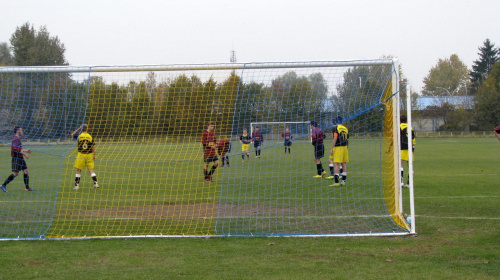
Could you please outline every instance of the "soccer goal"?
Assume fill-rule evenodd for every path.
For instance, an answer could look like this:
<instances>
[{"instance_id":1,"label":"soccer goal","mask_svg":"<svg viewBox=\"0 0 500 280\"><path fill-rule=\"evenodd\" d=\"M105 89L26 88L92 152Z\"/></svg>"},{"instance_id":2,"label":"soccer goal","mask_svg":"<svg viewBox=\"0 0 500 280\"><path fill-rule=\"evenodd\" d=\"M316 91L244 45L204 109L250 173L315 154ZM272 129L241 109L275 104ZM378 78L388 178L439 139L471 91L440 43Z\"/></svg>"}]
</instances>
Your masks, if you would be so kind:
<instances>
[{"instance_id":1,"label":"soccer goal","mask_svg":"<svg viewBox=\"0 0 500 280\"><path fill-rule=\"evenodd\" d=\"M35 191L25 193L22 175L7 184L6 192L1 192L0 239L55 238L89 238L215 236L338 236L405 235L415 233L415 220L408 224L405 215L414 217L412 177L409 190L400 187L399 120L399 92L398 63L396 59L307 62L97 67L0 67L0 184L11 174L11 149L14 126L22 126L24 133L21 138L23 148L33 151L26 161L29 171L29 184ZM346 186L334 187L331 180L316 177L315 153L311 141L310 121L315 121L325 134L325 154L321 161L325 171L329 173L329 156L333 138L334 118L343 116L343 123L349 130L349 158ZM85 167L82 171L78 189L75 189L75 160L78 154L77 143L70 133L85 123L95 143L95 167L99 188L93 188L93 180ZM258 126L262 137L259 157L255 156L254 137ZM211 124L215 137L204 147L202 137ZM216 145L221 139L231 143L231 151L220 151ZM207 147L219 153L217 160L203 151ZM222 152L227 152L227 157L222 165ZM205 165L213 171L208 178ZM285 141L289 131L290 142Z\"/></svg>"},{"instance_id":2,"label":"soccer goal","mask_svg":"<svg viewBox=\"0 0 500 280\"><path fill-rule=\"evenodd\" d=\"M263 142L265 142L267 147L282 144L283 144L285 140L290 140L290 142L299 141L309 141L310 145L311 136L310 121L294 121L290 122L252 122L250 125L251 134L253 135L257 127L262 134ZM285 139L287 137L290 139Z\"/></svg>"}]
</instances>

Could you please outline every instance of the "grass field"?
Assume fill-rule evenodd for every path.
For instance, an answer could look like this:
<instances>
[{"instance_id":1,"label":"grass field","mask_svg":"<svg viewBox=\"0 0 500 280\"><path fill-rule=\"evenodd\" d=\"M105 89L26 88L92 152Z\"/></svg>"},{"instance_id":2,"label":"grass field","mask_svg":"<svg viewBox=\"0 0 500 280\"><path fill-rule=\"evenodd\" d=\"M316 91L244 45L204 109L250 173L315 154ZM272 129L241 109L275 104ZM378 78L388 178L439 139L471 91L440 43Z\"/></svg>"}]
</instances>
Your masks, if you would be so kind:
<instances>
[{"instance_id":1,"label":"grass field","mask_svg":"<svg viewBox=\"0 0 500 280\"><path fill-rule=\"evenodd\" d=\"M497 209L500 201L499 175L498 171L500 143L494 138L420 138L417 145L415 165L415 194L417 235L402 237L299 238L265 237L231 238L186 238L124 239L4 241L0 242L0 279L119 279L357 279L500 279L500 213Z\"/></svg>"},{"instance_id":2,"label":"grass field","mask_svg":"<svg viewBox=\"0 0 500 280\"><path fill-rule=\"evenodd\" d=\"M18 179L8 186L9 192L0 197L4 210L0 217L0 238L67 237L85 237L156 235L201 236L226 235L238 236L323 235L332 234L407 233L407 229L395 223L389 214L385 202L387 197L394 197L393 184L382 184L381 141L377 138L351 138L351 145L348 187L329 187L334 181L312 178L316 173L311 144L308 140L294 141L290 155L283 153L283 141L266 141L262 151L262 158L251 158L242 163L240 145L236 140L231 155L231 168L220 167L215 174L213 183L204 183L202 174L201 143L160 143L156 142L120 143L99 143L96 165L100 188L93 190L90 176L84 171L80 190L73 190L75 145L32 145L34 150L29 161L31 184L37 191L32 193L24 193L22 180ZM0 162L0 170L8 170L8 162ZM394 182L394 177L383 176L385 181ZM328 171L328 161L323 158L324 167ZM2 153L9 154L8 147L4 147ZM394 170L391 164L388 169Z\"/></svg>"}]
</instances>

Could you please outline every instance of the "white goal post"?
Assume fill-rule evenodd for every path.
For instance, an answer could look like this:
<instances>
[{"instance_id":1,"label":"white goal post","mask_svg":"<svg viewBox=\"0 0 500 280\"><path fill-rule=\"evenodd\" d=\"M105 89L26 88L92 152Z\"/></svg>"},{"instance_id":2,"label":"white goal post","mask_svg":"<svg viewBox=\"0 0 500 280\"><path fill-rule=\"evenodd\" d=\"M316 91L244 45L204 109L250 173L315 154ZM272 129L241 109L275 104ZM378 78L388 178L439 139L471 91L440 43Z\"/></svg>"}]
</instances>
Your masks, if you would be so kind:
<instances>
[{"instance_id":1,"label":"white goal post","mask_svg":"<svg viewBox=\"0 0 500 280\"><path fill-rule=\"evenodd\" d=\"M111 66L0 67L0 116L0 143L5 157L10 157L14 126L23 127L23 148L33 150L29 161L30 181L36 192L25 192L22 177L10 182L0 197L5 215L0 215L0 239L69 238L252 236L357 236L406 235L415 233L415 221L411 151L410 156L410 189L400 188L399 109L399 65L397 59L323 61ZM311 141L310 121L316 121L326 134L325 149L331 145L334 116L342 116L349 131L349 159L346 184L339 187L317 173L328 172L328 154L324 155L320 169ZM78 143L69 135L83 124L87 124L98 154L94 169L100 188L93 189L93 178L85 172L76 178L74 164L78 154ZM264 140L261 149L239 142L243 130L253 134L255 126L260 126ZM287 147L282 134L288 126L293 137L293 145ZM212 151L205 147L222 147L231 142L231 151ZM227 155L225 164L218 164L214 153ZM10 161L2 160L0 170L10 170ZM215 137L208 128L214 124ZM73 189L78 177L79 189ZM406 218L409 212L412 218L410 223ZM411 126L411 116L408 110L408 121Z\"/></svg>"},{"instance_id":2,"label":"white goal post","mask_svg":"<svg viewBox=\"0 0 500 280\"><path fill-rule=\"evenodd\" d=\"M278 142L283 142L282 134L288 126L293 137L292 141L305 140L311 140L311 136L310 121L291 121L289 122L250 122L250 134L252 135L256 127L260 127L260 130L263 135L264 143L269 142L273 143Z\"/></svg>"}]
</instances>

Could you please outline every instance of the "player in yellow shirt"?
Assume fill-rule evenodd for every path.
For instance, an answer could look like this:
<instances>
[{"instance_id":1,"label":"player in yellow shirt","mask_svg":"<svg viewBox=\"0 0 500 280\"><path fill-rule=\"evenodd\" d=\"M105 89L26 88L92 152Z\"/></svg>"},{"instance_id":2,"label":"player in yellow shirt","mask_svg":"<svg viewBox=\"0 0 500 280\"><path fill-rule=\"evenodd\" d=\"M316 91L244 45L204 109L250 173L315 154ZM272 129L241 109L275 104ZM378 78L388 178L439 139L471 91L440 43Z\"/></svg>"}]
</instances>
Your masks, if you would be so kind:
<instances>
[{"instance_id":1,"label":"player in yellow shirt","mask_svg":"<svg viewBox=\"0 0 500 280\"><path fill-rule=\"evenodd\" d=\"M339 115L334 121L335 126L333 132L333 138L331 151L330 158L334 165L334 177L335 183L330 186L345 186L347 178L347 164L349 161L348 148L349 142L348 144L349 135L348 130L346 126L342 125L343 119ZM342 170L342 173L339 172Z\"/></svg>"},{"instance_id":2,"label":"player in yellow shirt","mask_svg":"<svg viewBox=\"0 0 500 280\"><path fill-rule=\"evenodd\" d=\"M409 147L408 138L409 138L408 131L407 116L405 115L401 115L400 118L400 136L401 158L401 186L406 188L409 187L409 174L407 184L404 184L404 169L403 167L405 161L408 168L409 155L408 152ZM414 130L413 132L413 128L411 132L412 151L414 151L416 142Z\"/></svg>"},{"instance_id":3,"label":"player in yellow shirt","mask_svg":"<svg viewBox=\"0 0 500 280\"><path fill-rule=\"evenodd\" d=\"M96 158L95 144L93 138L88 132L88 124L83 124L72 133L71 136L78 139L78 154L74 164L74 166L76 169L75 181L75 185L73 189L79 189L80 180L81 176L81 172L84 167L88 167L87 168L93 181L93 188L99 188L96 175L94 172L94 162ZM81 131L79 135L77 135L77 131Z\"/></svg>"},{"instance_id":4,"label":"player in yellow shirt","mask_svg":"<svg viewBox=\"0 0 500 280\"><path fill-rule=\"evenodd\" d=\"M245 156L246 154L248 161L249 159L249 154L250 148L252 141L252 137L248 134L248 130L246 129L244 129L242 134L239 139L241 144L242 144L242 159L243 163L245 160Z\"/></svg>"}]
</instances>

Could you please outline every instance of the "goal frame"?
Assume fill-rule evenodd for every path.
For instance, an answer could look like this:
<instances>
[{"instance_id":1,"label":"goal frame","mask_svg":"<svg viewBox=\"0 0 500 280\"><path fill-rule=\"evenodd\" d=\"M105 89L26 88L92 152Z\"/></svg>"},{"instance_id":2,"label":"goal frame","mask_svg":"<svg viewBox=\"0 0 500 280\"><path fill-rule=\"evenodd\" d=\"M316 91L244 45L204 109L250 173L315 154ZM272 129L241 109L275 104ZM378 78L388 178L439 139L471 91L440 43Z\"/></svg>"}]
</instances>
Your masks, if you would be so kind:
<instances>
[{"instance_id":1,"label":"goal frame","mask_svg":"<svg viewBox=\"0 0 500 280\"><path fill-rule=\"evenodd\" d=\"M116 72L134 71L138 72L163 71L169 71L176 72L200 70L224 70L233 71L237 70L241 71L249 69L274 69L317 67L343 67L384 65L392 67L392 85L391 94L396 97L390 100L394 107L392 138L394 145L394 172L396 181L394 185L399 186L399 171L401 167L399 124L400 109L399 84L399 63L398 59L376 59L372 60L321 61L304 62L258 63L205 64L191 65L154 65L132 66L114 66L110 67L104 66L91 67L87 66L64 66L42 67L0 67L0 74L7 73L24 73L28 72L37 73L81 73L88 74ZM413 154L411 149L409 149L409 163L408 161L410 186L409 189L409 196L411 223L408 223L410 230L409 234L415 234L415 221L413 167ZM391 232L393 233L340 234L312 235L315 236L383 236L406 235L409 233L405 233ZM400 188L396 193L394 199L399 210L403 213L403 193ZM282 124L307 123L310 121L302 121L298 122L254 122L250 123L250 133L253 133L253 125L264 124ZM408 124L408 129L412 130L411 119L411 98L409 94L406 97ZM180 237L172 235L137 235L133 237ZM121 236L107 236L106 238L121 238ZM280 236L298 236L291 233L287 235ZM31 239L33 238L20 238L16 239ZM195 234L188 237L197 237ZM207 237L205 234L198 237ZM39 238L45 238L42 234ZM75 237L78 239L87 237ZM309 135L312 133L309 128ZM98 236L91 238L101 238ZM132 236L125 236L129 238Z\"/></svg>"},{"instance_id":2,"label":"goal frame","mask_svg":"<svg viewBox=\"0 0 500 280\"><path fill-rule=\"evenodd\" d=\"M251 122L250 125L250 135L252 135L254 130L254 126L260 125L275 124L297 124L310 124L310 121L293 121L289 122ZM311 138L311 131L312 130L308 129L308 136L310 140Z\"/></svg>"}]
</instances>

